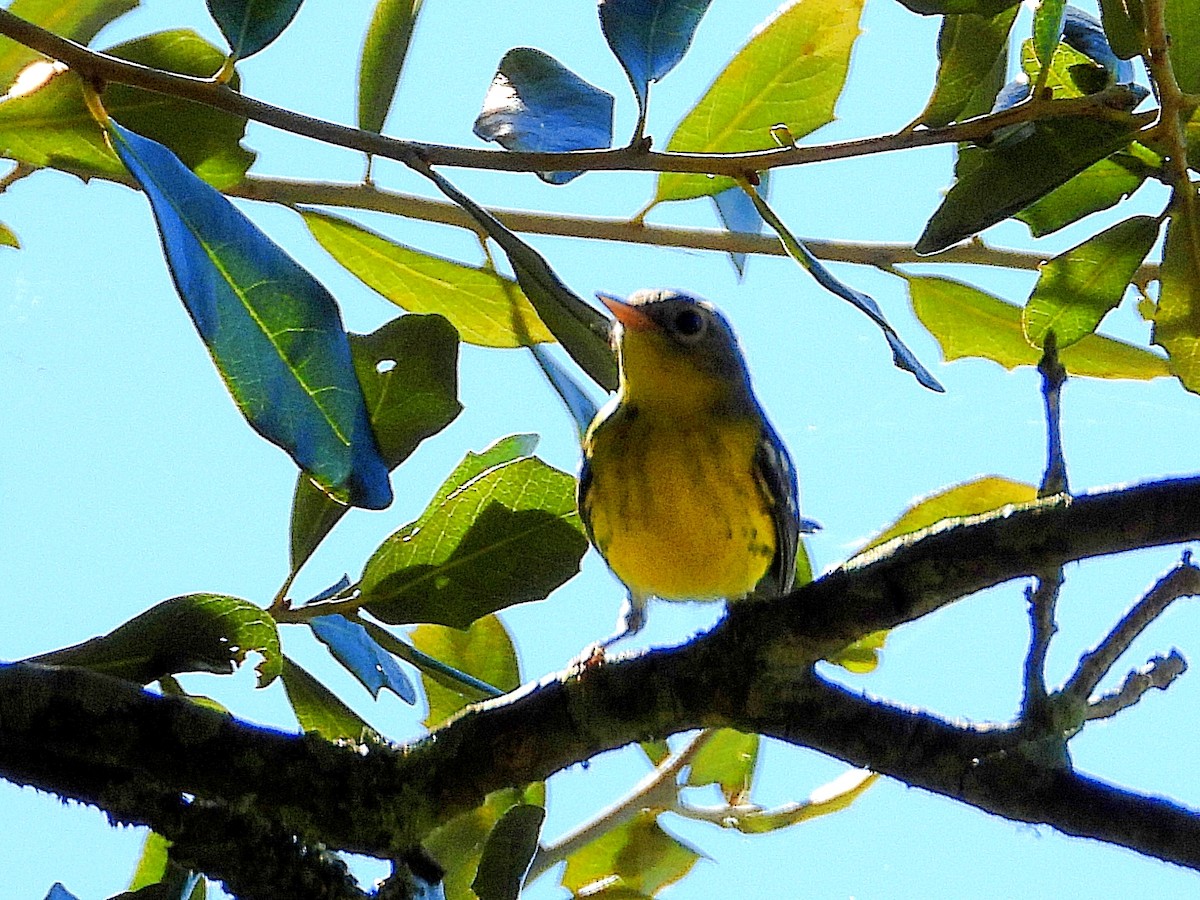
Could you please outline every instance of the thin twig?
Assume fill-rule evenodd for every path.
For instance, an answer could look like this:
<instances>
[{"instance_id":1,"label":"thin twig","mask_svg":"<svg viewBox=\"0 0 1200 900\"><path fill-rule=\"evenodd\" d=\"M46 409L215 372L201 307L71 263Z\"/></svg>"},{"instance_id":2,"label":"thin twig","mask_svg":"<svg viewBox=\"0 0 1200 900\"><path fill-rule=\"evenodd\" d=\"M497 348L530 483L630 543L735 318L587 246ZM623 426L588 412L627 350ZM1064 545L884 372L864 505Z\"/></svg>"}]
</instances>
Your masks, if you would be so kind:
<instances>
[{"instance_id":1,"label":"thin twig","mask_svg":"<svg viewBox=\"0 0 1200 900\"><path fill-rule=\"evenodd\" d=\"M1168 655L1152 657L1145 666L1129 673L1121 687L1115 691L1104 695L1089 702L1085 719L1093 720L1111 717L1135 704L1151 689L1165 690L1187 670L1185 658L1174 648Z\"/></svg>"}]
</instances>

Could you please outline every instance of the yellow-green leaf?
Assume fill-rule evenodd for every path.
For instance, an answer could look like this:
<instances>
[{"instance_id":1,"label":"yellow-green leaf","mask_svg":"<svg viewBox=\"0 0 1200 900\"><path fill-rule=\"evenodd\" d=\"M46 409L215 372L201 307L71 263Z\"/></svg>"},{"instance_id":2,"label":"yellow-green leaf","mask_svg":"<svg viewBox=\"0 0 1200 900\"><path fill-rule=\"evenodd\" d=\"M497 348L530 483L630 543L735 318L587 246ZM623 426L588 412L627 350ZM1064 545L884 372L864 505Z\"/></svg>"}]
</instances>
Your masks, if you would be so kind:
<instances>
[{"instance_id":1,"label":"yellow-green leaf","mask_svg":"<svg viewBox=\"0 0 1200 900\"><path fill-rule=\"evenodd\" d=\"M794 139L800 139L833 120L835 106L844 86L852 48L858 34L863 0L804 0L786 5L765 22L723 70L693 109L686 115L669 140L667 150L695 152L739 152L777 147L771 128L784 123ZM733 186L735 182L729 178L664 172L658 179L656 202L714 195Z\"/></svg>"},{"instance_id":2,"label":"yellow-green leaf","mask_svg":"<svg viewBox=\"0 0 1200 900\"><path fill-rule=\"evenodd\" d=\"M853 642L836 653L826 658L827 662L834 664L854 674L869 674L878 667L881 653L884 647L889 631L885 629L872 632Z\"/></svg>"},{"instance_id":3,"label":"yellow-green leaf","mask_svg":"<svg viewBox=\"0 0 1200 900\"><path fill-rule=\"evenodd\" d=\"M413 630L410 640L416 648L452 668L465 673L504 692L511 691L520 684L519 664L511 638L502 622L494 615L475 620L466 630L437 625L422 625ZM422 669L421 676L430 710L423 724L433 730L470 703L478 700L478 694L464 687L461 691L455 689L448 680L436 677Z\"/></svg>"},{"instance_id":4,"label":"yellow-green leaf","mask_svg":"<svg viewBox=\"0 0 1200 900\"><path fill-rule=\"evenodd\" d=\"M1154 321L1153 341L1168 352L1172 371L1189 391L1200 393L1200 216L1194 212L1194 204L1179 204L1168 225L1161 275L1158 305Z\"/></svg>"},{"instance_id":5,"label":"yellow-green leaf","mask_svg":"<svg viewBox=\"0 0 1200 900\"><path fill-rule=\"evenodd\" d=\"M751 834L766 833L846 809L879 779L879 775L863 770L851 770L812 792L806 801L790 804L771 810L756 810L748 814L741 815L732 820L733 827L744 833Z\"/></svg>"},{"instance_id":6,"label":"yellow-green leaf","mask_svg":"<svg viewBox=\"0 0 1200 900\"><path fill-rule=\"evenodd\" d=\"M943 277L905 275L914 309L922 323L938 341L946 361L974 357L990 359L1010 370L1023 365L1036 366L1042 353L1025 339L1021 324L1021 308L964 283ZM1104 378L1146 380L1171 374L1167 360L1149 350L1118 340L1093 334L1085 337L1061 353L1060 360L1070 375Z\"/></svg>"},{"instance_id":7,"label":"yellow-green leaf","mask_svg":"<svg viewBox=\"0 0 1200 900\"><path fill-rule=\"evenodd\" d=\"M425 253L396 242L345 219L305 209L301 214L313 237L346 269L394 304L411 312L440 313L453 324L464 341L478 346L512 348L555 340L549 332L516 282L486 268L474 267Z\"/></svg>"},{"instance_id":8,"label":"yellow-green leaf","mask_svg":"<svg viewBox=\"0 0 1200 900\"><path fill-rule=\"evenodd\" d=\"M702 854L661 828L657 821L657 812L647 809L631 820L606 832L569 856L561 884L576 896L596 896L601 887L618 887L651 896L684 877Z\"/></svg>"}]
</instances>

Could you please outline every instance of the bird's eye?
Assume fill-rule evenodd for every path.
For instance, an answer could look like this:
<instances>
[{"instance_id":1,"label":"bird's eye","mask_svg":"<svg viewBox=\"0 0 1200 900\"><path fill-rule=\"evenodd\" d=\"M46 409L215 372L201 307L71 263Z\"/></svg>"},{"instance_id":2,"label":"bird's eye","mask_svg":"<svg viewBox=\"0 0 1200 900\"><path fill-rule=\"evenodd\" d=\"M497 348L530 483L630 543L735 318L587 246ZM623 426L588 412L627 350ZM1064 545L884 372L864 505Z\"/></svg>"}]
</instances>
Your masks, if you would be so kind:
<instances>
[{"instance_id":1,"label":"bird's eye","mask_svg":"<svg viewBox=\"0 0 1200 900\"><path fill-rule=\"evenodd\" d=\"M679 336L686 339L698 339L704 332L707 324L705 318L699 311L692 309L684 309L675 315L673 321L673 330Z\"/></svg>"}]
</instances>

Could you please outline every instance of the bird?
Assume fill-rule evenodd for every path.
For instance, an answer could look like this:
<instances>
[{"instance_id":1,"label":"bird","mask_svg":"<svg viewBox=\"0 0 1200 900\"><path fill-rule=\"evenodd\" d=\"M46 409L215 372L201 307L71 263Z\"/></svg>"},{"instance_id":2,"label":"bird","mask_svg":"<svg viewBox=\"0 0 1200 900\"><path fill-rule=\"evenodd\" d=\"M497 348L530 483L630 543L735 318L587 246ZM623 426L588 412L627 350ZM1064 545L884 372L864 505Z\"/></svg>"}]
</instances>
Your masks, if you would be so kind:
<instances>
[{"instance_id":1,"label":"bird","mask_svg":"<svg viewBox=\"0 0 1200 900\"><path fill-rule=\"evenodd\" d=\"M587 535L628 593L615 634L598 646L605 647L638 631L645 625L647 601L652 597L670 601L728 601L781 595L793 589L800 534L820 527L800 515L798 480L791 457L754 394L746 361L730 324L713 304L681 290L638 290L626 299L603 293L596 295L616 319L611 333L618 361L618 389L598 412L584 434L577 502Z\"/></svg>"}]
</instances>

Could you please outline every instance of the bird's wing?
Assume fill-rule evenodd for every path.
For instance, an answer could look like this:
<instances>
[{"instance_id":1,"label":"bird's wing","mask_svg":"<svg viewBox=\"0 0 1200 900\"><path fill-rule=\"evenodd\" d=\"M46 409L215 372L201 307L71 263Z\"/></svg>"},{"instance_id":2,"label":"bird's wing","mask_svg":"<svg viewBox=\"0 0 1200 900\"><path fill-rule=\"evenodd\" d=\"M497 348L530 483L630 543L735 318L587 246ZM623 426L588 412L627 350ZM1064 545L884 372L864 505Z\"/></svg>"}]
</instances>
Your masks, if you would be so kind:
<instances>
[{"instance_id":1,"label":"bird's wing","mask_svg":"<svg viewBox=\"0 0 1200 900\"><path fill-rule=\"evenodd\" d=\"M802 523L799 506L799 491L796 471L786 448L771 425L766 419L754 459L755 475L766 495L772 511L776 541L776 554L770 570L758 589L777 595L787 593L794 585L796 560Z\"/></svg>"}]
</instances>

